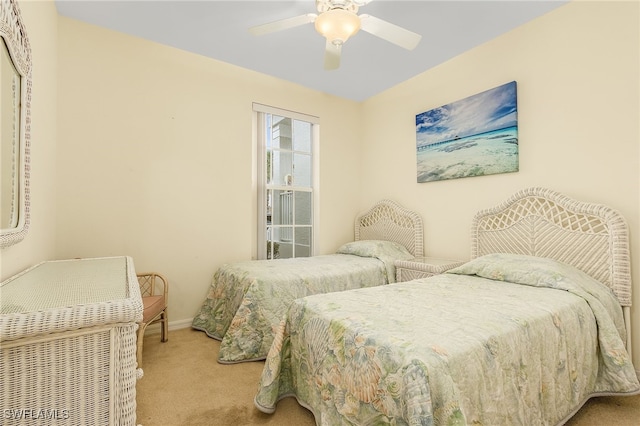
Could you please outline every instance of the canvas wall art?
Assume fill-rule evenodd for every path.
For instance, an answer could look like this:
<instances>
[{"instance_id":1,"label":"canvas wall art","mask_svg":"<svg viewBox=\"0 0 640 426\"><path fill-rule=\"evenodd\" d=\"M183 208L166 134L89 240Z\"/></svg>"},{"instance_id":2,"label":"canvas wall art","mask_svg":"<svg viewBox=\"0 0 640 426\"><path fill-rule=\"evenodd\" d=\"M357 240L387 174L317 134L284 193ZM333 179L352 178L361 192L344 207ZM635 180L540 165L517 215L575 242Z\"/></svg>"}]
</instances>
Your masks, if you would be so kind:
<instances>
[{"instance_id":1,"label":"canvas wall art","mask_svg":"<svg viewBox=\"0 0 640 426\"><path fill-rule=\"evenodd\" d=\"M517 83L514 81L463 99L416 115L416 135L417 183L503 173L517 172L519 167L519 159L517 119Z\"/></svg>"}]
</instances>

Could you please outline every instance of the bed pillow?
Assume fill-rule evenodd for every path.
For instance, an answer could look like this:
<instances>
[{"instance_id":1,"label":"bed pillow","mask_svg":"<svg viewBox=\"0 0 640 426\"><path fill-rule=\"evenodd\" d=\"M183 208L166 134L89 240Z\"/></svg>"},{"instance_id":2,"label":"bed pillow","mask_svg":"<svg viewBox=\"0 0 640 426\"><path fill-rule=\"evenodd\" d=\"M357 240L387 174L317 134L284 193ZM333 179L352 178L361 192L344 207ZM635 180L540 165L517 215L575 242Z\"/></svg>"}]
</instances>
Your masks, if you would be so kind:
<instances>
[{"instance_id":1,"label":"bed pillow","mask_svg":"<svg viewBox=\"0 0 640 426\"><path fill-rule=\"evenodd\" d=\"M493 253L476 258L460 266L446 271L449 273L465 275L474 275L485 278L526 285L561 289L571 291L577 287L597 298L610 309L619 310L620 305L612 289L575 267L553 259L526 255L502 253Z\"/></svg>"},{"instance_id":2,"label":"bed pillow","mask_svg":"<svg viewBox=\"0 0 640 426\"><path fill-rule=\"evenodd\" d=\"M503 253L492 253L474 259L460 266L446 272L463 275L474 275L490 279L517 283L527 285L549 287L566 277L599 283L585 273L572 266L553 259L526 255Z\"/></svg>"},{"instance_id":3,"label":"bed pillow","mask_svg":"<svg viewBox=\"0 0 640 426\"><path fill-rule=\"evenodd\" d=\"M414 257L405 247L398 243L390 241L380 240L359 240L342 245L336 252L340 254L349 254L364 257L372 257L380 259L386 259L391 258L399 260L406 260Z\"/></svg>"}]
</instances>

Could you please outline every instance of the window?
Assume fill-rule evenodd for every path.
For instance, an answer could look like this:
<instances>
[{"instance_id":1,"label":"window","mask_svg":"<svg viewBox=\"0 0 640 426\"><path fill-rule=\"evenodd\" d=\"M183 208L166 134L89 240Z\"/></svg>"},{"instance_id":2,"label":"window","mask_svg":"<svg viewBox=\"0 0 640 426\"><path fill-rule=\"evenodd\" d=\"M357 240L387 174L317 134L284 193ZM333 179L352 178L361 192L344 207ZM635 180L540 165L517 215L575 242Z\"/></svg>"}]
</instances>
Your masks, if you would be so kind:
<instances>
[{"instance_id":1,"label":"window","mask_svg":"<svg viewBox=\"0 0 640 426\"><path fill-rule=\"evenodd\" d=\"M313 255L315 242L314 212L316 207L317 192L315 188L316 156L318 127L317 118L261 105L254 104L254 110L257 114L257 133L258 220L257 254L259 259L268 259L306 257Z\"/></svg>"}]
</instances>

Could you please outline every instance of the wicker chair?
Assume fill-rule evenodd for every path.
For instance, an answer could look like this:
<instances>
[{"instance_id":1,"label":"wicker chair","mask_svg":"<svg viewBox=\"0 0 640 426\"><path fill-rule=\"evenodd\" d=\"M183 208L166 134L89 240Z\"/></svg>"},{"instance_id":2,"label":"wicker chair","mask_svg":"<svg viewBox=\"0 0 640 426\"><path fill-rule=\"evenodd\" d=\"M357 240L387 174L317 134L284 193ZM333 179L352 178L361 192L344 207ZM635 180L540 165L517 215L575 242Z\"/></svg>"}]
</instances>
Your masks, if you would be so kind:
<instances>
[{"instance_id":1,"label":"wicker chair","mask_svg":"<svg viewBox=\"0 0 640 426\"><path fill-rule=\"evenodd\" d=\"M168 339L168 318L167 314L168 300L168 280L160 274L153 272L137 274L141 294L144 308L143 319L139 326L137 333L137 361L138 367L142 367L143 339L145 330L148 325L156 322L161 322L161 341L165 343Z\"/></svg>"}]
</instances>

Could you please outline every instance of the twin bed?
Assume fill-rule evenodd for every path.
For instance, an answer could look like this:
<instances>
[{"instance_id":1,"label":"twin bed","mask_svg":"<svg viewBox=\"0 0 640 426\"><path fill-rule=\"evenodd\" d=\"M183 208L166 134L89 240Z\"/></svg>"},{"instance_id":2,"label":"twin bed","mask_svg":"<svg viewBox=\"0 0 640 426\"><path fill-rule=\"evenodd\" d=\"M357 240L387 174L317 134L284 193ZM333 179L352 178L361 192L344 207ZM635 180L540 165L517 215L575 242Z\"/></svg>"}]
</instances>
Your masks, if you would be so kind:
<instances>
[{"instance_id":1,"label":"twin bed","mask_svg":"<svg viewBox=\"0 0 640 426\"><path fill-rule=\"evenodd\" d=\"M221 340L218 361L223 364L264 359L272 344L275 331L293 300L310 295L383 285L395 282L395 261L423 256L423 224L419 215L389 200L383 200L355 218L355 240L340 247L335 254L303 258L247 261L223 265L215 273L206 299L192 322L192 328L205 332L210 337Z\"/></svg>"},{"instance_id":2,"label":"twin bed","mask_svg":"<svg viewBox=\"0 0 640 426\"><path fill-rule=\"evenodd\" d=\"M254 401L257 408L267 414L274 411L279 400L292 395L313 413L318 425L365 424L427 425L432 424L564 424L591 396L640 393L640 385L631 361L630 311L631 299L630 261L627 224L617 211L602 205L580 202L541 187L521 190L500 206L479 212L472 221L472 260L439 276L343 292L313 295L294 300L277 326Z\"/></svg>"}]
</instances>

